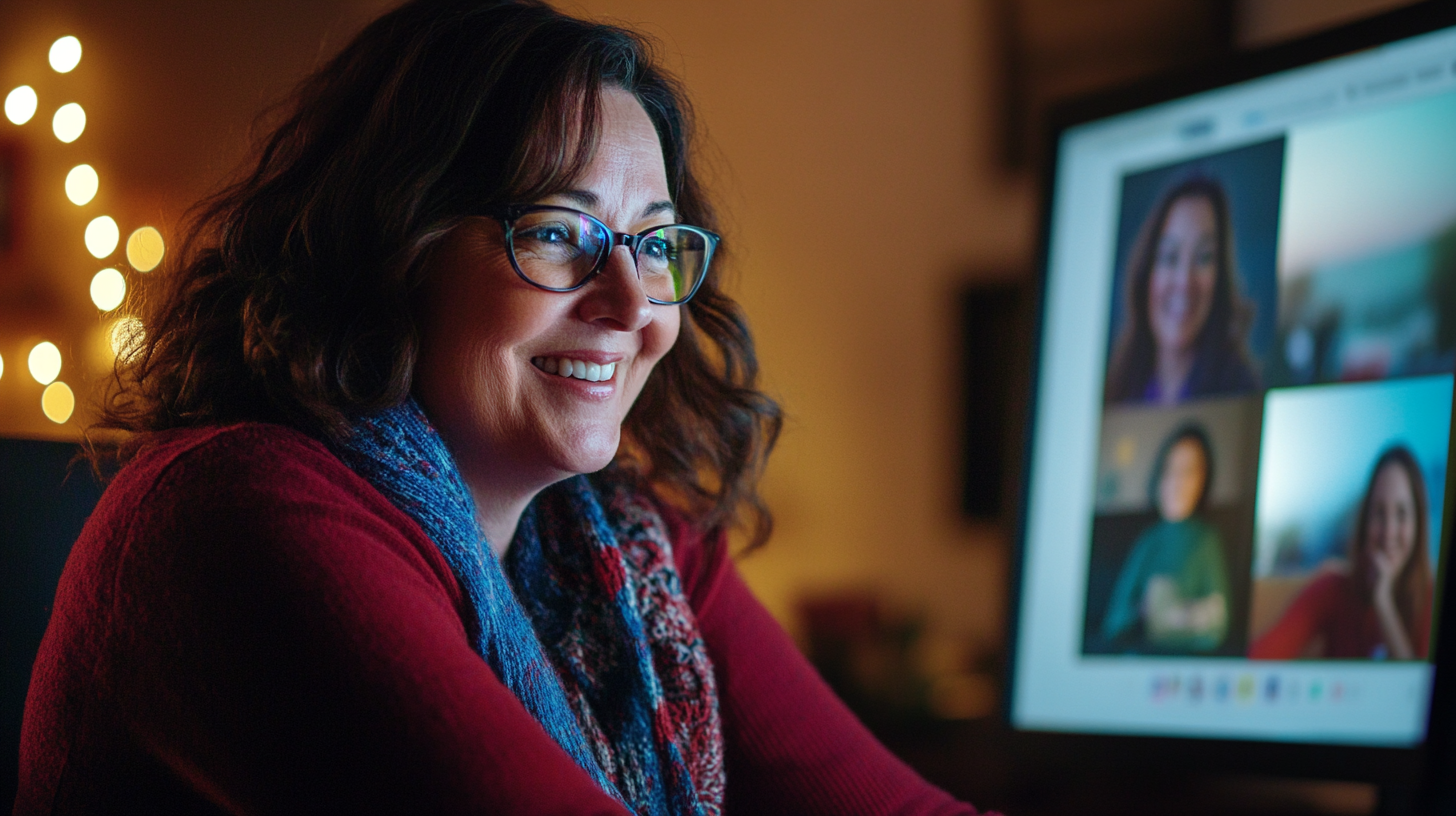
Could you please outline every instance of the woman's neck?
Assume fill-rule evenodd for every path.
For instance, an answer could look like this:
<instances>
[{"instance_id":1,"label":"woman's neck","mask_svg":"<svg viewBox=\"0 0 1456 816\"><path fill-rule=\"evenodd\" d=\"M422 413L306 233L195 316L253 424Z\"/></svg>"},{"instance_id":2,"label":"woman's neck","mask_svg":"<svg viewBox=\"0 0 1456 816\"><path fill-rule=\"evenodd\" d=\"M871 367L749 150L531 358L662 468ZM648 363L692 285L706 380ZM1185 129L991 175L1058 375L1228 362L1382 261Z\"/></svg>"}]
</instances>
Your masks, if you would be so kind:
<instances>
[{"instance_id":1,"label":"woman's neck","mask_svg":"<svg viewBox=\"0 0 1456 816\"><path fill-rule=\"evenodd\" d=\"M1155 375L1158 387L1159 401L1164 404L1175 404L1180 398L1194 365L1195 356L1190 349L1186 351L1159 352L1156 361Z\"/></svg>"},{"instance_id":2,"label":"woman's neck","mask_svg":"<svg viewBox=\"0 0 1456 816\"><path fill-rule=\"evenodd\" d=\"M553 474L554 478L541 474L535 479L521 479L518 470L510 468L472 468L460 461L461 476L474 501L477 520L491 549L498 558L504 559L516 532L525 509L541 491L570 474Z\"/></svg>"}]
</instances>

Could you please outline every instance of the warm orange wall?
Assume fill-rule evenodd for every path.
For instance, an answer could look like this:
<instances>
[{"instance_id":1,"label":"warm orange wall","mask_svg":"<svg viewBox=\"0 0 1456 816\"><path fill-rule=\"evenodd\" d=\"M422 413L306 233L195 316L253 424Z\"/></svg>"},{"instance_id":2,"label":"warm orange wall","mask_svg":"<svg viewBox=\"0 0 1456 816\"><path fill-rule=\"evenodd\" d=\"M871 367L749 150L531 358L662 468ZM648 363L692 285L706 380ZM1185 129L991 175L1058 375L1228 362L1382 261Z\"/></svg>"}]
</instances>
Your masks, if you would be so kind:
<instances>
[{"instance_id":1,"label":"warm orange wall","mask_svg":"<svg viewBox=\"0 0 1456 816\"><path fill-rule=\"evenodd\" d=\"M788 622L799 594L844 587L876 587L907 609L930 611L940 634L955 639L995 640L1004 596L1004 548L996 532L966 524L955 512L957 451L954 292L982 270L1015 267L1029 254L1033 219L1031 185L998 169L991 157L995 121L988 0L847 0L786 3L763 0L562 0L568 12L621 19L661 39L667 63L684 78L704 124L735 261L736 287L759 340L767 389L783 401L790 418L764 487L780 523L774 541L742 564L751 582L772 609ZM90 83L92 121L79 146L94 152L114 203L145 218L171 218L233 165L254 112L380 6L372 2L105 2L101 0L9 0L0 12L0 77L7 91L54 37L76 32L88 51L74 79ZM73 249L55 273L83 286L98 264ZM0 393L21 377L22 364L8 352ZM83 292L73 321L96 320ZM0 350L10 348L0 325Z\"/></svg>"}]
</instances>

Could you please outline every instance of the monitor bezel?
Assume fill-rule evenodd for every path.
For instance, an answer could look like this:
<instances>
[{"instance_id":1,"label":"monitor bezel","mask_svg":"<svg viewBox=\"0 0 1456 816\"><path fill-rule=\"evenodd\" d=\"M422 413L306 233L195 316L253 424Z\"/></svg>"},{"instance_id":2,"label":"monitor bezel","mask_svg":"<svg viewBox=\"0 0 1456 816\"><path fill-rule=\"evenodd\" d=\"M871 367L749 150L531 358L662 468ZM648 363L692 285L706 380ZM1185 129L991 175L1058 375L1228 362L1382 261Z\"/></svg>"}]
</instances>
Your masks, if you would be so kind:
<instances>
[{"instance_id":1,"label":"monitor bezel","mask_svg":"<svg viewBox=\"0 0 1456 816\"><path fill-rule=\"evenodd\" d=\"M1032 453L1039 394L1052 221L1052 198L1057 172L1060 137L1067 129L1111 116L1361 51L1456 25L1456 4L1430 0L1286 43L1235 54L1168 75L1069 102L1053 110L1048 117L1041 178L1030 396L1027 402L1021 474L1010 577L1007 675L1003 690L1003 718L1016 742L1016 754L1051 764L1082 763L1093 757L1099 765L1133 769L1170 768L1368 782L1384 786L1410 787L1441 778L1436 764L1452 753L1456 715L1456 604L1441 604L1433 653L1432 702L1425 741L1416 747L1395 748L1193 737L1139 736L1018 728L1012 719L1026 550ZM1436 581L1445 588L1452 524L1446 525ZM1456 494L1456 478L1447 478L1446 505L1449 509ZM1449 458L1448 474L1456 461Z\"/></svg>"}]
</instances>

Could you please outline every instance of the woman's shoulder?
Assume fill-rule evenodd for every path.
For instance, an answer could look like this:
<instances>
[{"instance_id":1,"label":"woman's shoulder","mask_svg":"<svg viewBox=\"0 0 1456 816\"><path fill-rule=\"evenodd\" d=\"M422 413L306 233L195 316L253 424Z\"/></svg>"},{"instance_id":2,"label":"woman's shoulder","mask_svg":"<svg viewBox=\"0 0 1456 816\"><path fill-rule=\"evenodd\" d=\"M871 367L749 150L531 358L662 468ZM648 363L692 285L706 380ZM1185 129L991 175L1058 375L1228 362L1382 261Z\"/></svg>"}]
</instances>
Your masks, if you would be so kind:
<instances>
[{"instance_id":1,"label":"woman's shoulder","mask_svg":"<svg viewBox=\"0 0 1456 816\"><path fill-rule=\"evenodd\" d=\"M410 542L411 549L423 549L427 540L412 521L345 465L322 442L292 428L275 424L249 422L234 424L169 430L152 435L110 483L87 526L91 537L154 548L185 540L224 538L241 527L264 549L270 540L281 543L317 539L322 547L340 531Z\"/></svg>"}]
</instances>

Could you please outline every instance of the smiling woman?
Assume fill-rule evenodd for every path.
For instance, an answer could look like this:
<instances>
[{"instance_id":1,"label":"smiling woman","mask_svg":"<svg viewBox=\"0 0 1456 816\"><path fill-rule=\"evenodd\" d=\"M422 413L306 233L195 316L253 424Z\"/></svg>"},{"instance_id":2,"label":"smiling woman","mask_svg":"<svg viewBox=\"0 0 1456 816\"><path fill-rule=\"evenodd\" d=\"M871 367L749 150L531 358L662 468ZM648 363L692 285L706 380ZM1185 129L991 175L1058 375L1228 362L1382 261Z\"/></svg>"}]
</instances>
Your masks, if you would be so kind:
<instances>
[{"instance_id":1,"label":"smiling woman","mask_svg":"<svg viewBox=\"0 0 1456 816\"><path fill-rule=\"evenodd\" d=\"M381 17L301 87L249 171L203 206L179 252L169 254L137 348L121 356L101 427L128 432L118 471L70 556L34 673L24 720L18 813L93 811L624 813L971 813L889 755L830 693L743 584L726 552L725 530L742 523L756 546L770 531L755 485L780 423L777 406L757 390L753 344L738 308L719 286L713 212L692 171L687 102L635 34L566 17L538 2L416 0Z\"/></svg>"}]
</instances>

